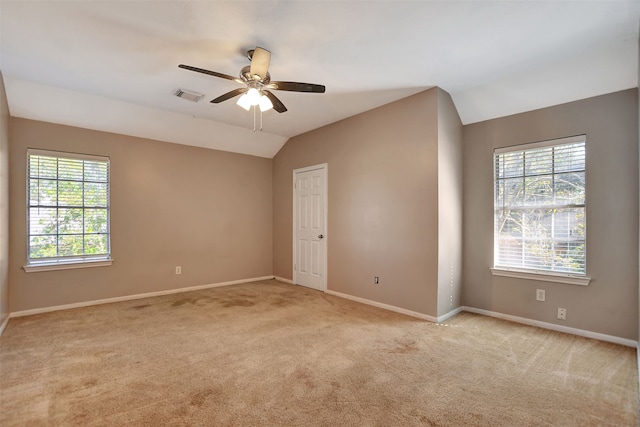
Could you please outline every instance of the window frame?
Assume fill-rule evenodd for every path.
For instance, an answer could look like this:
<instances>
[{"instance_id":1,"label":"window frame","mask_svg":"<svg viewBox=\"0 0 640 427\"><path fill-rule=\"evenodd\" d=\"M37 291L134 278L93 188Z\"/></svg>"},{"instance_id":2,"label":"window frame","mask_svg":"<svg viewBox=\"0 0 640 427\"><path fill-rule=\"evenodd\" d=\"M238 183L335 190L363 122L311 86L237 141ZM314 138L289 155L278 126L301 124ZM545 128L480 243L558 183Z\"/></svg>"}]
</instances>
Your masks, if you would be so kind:
<instances>
[{"instance_id":1,"label":"window frame","mask_svg":"<svg viewBox=\"0 0 640 427\"><path fill-rule=\"evenodd\" d=\"M111 171L110 158L106 156L93 155L77 153L28 148L26 155L26 193L26 263L22 268L27 272L34 272L108 266L112 264L113 260L111 256L111 190ZM30 192L30 162L31 156L42 156L73 160L92 161L106 163L107 171L106 222L107 253L98 255L84 254L80 255L62 256L47 258L30 258L31 223L30 218L31 201ZM82 181L77 181L83 183L88 182L83 175ZM82 236L86 234L83 226ZM83 201L83 212L85 207ZM59 190L55 190L58 195Z\"/></svg>"},{"instance_id":2,"label":"window frame","mask_svg":"<svg viewBox=\"0 0 640 427\"><path fill-rule=\"evenodd\" d=\"M587 240L586 229L587 190L586 175L587 177L586 166L586 135L578 135L569 137L498 148L494 149L492 157L493 162L492 173L493 189L492 193L493 199L492 205L493 213L493 245L494 253L492 266L490 269L492 275L517 278L586 286L590 283L591 278L587 274L587 259L586 244ZM583 207L585 212L585 233L584 240L585 244L584 267L585 273L567 272L563 272L548 270L523 267L516 267L500 265L496 265L498 245L496 233L497 210L496 203L497 173L496 166L496 156L507 153L522 152L549 147L555 147L568 144L574 144L577 143L585 143L585 168L584 172L585 180L585 198L584 203L578 204ZM566 203L566 207L576 207L576 204ZM523 170L523 179L527 176ZM551 174L556 175L555 169Z\"/></svg>"}]
</instances>

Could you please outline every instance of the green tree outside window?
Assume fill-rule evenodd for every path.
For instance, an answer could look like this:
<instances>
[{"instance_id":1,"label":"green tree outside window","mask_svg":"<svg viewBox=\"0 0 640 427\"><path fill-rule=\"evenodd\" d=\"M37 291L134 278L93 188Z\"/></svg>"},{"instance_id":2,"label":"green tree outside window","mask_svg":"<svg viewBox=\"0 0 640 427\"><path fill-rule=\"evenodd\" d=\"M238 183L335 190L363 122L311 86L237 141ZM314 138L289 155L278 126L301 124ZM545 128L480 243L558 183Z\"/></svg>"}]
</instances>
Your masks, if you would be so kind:
<instances>
[{"instance_id":1,"label":"green tree outside window","mask_svg":"<svg viewBox=\"0 0 640 427\"><path fill-rule=\"evenodd\" d=\"M28 261L57 261L81 258L108 258L110 254L109 227L109 158L62 153L44 152L37 150L29 150L28 155Z\"/></svg>"}]
</instances>

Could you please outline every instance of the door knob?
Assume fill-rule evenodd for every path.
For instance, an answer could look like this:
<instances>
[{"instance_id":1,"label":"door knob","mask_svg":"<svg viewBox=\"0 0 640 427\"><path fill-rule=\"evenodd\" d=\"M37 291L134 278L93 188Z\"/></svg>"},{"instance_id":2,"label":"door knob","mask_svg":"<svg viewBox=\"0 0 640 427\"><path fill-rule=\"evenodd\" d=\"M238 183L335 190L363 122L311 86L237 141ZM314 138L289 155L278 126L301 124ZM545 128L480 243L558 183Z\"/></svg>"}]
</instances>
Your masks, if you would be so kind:
<instances>
[{"instance_id":1,"label":"door knob","mask_svg":"<svg viewBox=\"0 0 640 427\"><path fill-rule=\"evenodd\" d=\"M320 239L323 239L325 237L323 236L325 235L322 234L318 235L319 240Z\"/></svg>"}]
</instances>

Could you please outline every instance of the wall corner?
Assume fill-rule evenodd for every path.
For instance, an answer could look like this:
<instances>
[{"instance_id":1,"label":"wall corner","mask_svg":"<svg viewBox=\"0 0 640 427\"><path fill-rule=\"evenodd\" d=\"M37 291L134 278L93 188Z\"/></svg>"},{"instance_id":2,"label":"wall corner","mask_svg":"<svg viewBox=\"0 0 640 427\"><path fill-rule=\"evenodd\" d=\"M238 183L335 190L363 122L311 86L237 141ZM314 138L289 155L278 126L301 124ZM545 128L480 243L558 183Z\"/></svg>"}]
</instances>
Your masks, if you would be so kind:
<instances>
[{"instance_id":1,"label":"wall corner","mask_svg":"<svg viewBox=\"0 0 640 427\"><path fill-rule=\"evenodd\" d=\"M442 316L461 306L462 284L462 245L463 159L462 150L463 126L450 94L438 87L437 105L438 175L438 271L437 316Z\"/></svg>"}]
</instances>

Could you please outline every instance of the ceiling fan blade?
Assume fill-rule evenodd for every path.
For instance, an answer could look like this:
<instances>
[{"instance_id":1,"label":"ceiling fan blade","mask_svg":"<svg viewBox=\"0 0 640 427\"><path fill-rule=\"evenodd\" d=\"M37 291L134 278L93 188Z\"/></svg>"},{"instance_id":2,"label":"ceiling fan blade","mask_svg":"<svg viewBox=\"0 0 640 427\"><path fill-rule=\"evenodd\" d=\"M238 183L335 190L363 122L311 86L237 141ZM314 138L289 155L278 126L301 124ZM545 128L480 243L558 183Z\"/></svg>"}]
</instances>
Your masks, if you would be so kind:
<instances>
[{"instance_id":1,"label":"ceiling fan blade","mask_svg":"<svg viewBox=\"0 0 640 427\"><path fill-rule=\"evenodd\" d=\"M324 85L320 85L308 83L294 82L271 82L267 87L271 89L278 90L290 91L299 92L324 93L326 89Z\"/></svg>"},{"instance_id":2,"label":"ceiling fan blade","mask_svg":"<svg viewBox=\"0 0 640 427\"><path fill-rule=\"evenodd\" d=\"M267 50L260 47L256 47L252 55L251 61L250 72L251 76L259 76L261 80L265 78L270 64L270 59L271 53Z\"/></svg>"},{"instance_id":3,"label":"ceiling fan blade","mask_svg":"<svg viewBox=\"0 0 640 427\"><path fill-rule=\"evenodd\" d=\"M210 101L210 103L219 103L225 101L234 97L241 94L245 93L250 89L247 87L242 87L244 88L239 88L226 93Z\"/></svg>"},{"instance_id":4,"label":"ceiling fan blade","mask_svg":"<svg viewBox=\"0 0 640 427\"><path fill-rule=\"evenodd\" d=\"M241 79L224 74L213 71L208 70L190 66L182 64L179 64L178 68L181 68L192 71L209 75L230 80L235 81L239 83L244 83Z\"/></svg>"},{"instance_id":5,"label":"ceiling fan blade","mask_svg":"<svg viewBox=\"0 0 640 427\"><path fill-rule=\"evenodd\" d=\"M287 111L287 109L284 105L274 94L267 90L263 90L263 92L269 99L272 103L273 105L273 109L280 113L283 113Z\"/></svg>"}]
</instances>

